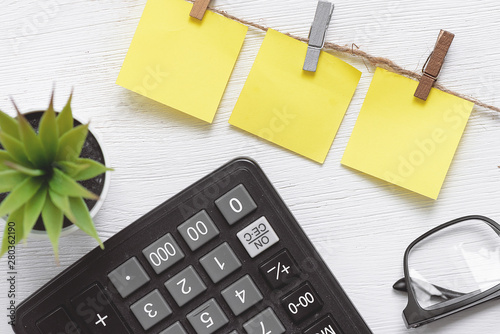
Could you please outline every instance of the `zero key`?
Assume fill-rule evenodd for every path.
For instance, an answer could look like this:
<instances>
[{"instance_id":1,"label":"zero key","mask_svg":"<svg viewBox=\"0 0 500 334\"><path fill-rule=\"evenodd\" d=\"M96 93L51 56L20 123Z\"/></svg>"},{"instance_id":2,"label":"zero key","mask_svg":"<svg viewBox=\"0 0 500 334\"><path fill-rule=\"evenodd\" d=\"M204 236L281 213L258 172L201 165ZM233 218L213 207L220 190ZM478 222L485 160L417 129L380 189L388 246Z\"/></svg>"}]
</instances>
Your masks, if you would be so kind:
<instances>
[{"instance_id":1,"label":"zero key","mask_svg":"<svg viewBox=\"0 0 500 334\"><path fill-rule=\"evenodd\" d=\"M230 226L234 224L252 212L257 209L257 205L244 186L240 184L216 200L215 203L218 208Z\"/></svg>"},{"instance_id":2,"label":"zero key","mask_svg":"<svg viewBox=\"0 0 500 334\"><path fill-rule=\"evenodd\" d=\"M102 289L97 284L93 284L75 297L71 299L71 304L75 307L76 313L81 316L91 334L117 334L115 333L125 334L130 333L129 331L122 322L118 314L115 310L111 302L107 297Z\"/></svg>"}]
</instances>

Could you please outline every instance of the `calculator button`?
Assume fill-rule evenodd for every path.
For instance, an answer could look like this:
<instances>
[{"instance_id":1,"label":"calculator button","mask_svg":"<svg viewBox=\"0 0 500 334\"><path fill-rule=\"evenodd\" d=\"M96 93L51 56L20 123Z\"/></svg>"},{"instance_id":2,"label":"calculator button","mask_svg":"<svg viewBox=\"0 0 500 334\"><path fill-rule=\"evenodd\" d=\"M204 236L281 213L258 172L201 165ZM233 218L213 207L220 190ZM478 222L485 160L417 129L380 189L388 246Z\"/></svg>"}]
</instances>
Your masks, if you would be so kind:
<instances>
[{"instance_id":1,"label":"calculator button","mask_svg":"<svg viewBox=\"0 0 500 334\"><path fill-rule=\"evenodd\" d=\"M192 326L198 334L211 334L225 325L230 321L228 319L220 307L217 303L213 297L212 299L197 308L186 316L188 320Z\"/></svg>"},{"instance_id":2,"label":"calculator button","mask_svg":"<svg viewBox=\"0 0 500 334\"><path fill-rule=\"evenodd\" d=\"M282 303L287 312L294 322L296 323L302 320L306 317L322 308L323 304L322 300L320 298L316 292L312 287L309 282L306 282L298 288L282 298Z\"/></svg>"},{"instance_id":3,"label":"calculator button","mask_svg":"<svg viewBox=\"0 0 500 334\"><path fill-rule=\"evenodd\" d=\"M247 215L252 212L258 207L244 186L240 184L218 199L214 202L219 209L230 226L232 225Z\"/></svg>"},{"instance_id":4,"label":"calculator button","mask_svg":"<svg viewBox=\"0 0 500 334\"><path fill-rule=\"evenodd\" d=\"M142 251L144 255L150 264L158 275L179 261L184 258L184 254L178 245L175 241L170 233L168 233L147 247Z\"/></svg>"},{"instance_id":5,"label":"calculator button","mask_svg":"<svg viewBox=\"0 0 500 334\"><path fill-rule=\"evenodd\" d=\"M300 270L286 249L284 249L267 260L262 264L261 264L259 268L262 274L271 287L275 289L285 285L289 283L293 277L298 275L300 272Z\"/></svg>"},{"instance_id":6,"label":"calculator button","mask_svg":"<svg viewBox=\"0 0 500 334\"><path fill-rule=\"evenodd\" d=\"M54 311L41 320L37 322L37 326L41 334L50 334L54 333L67 334L80 334L81 332L77 327L76 322L72 321L66 311L62 308L59 308Z\"/></svg>"},{"instance_id":7,"label":"calculator button","mask_svg":"<svg viewBox=\"0 0 500 334\"><path fill-rule=\"evenodd\" d=\"M199 260L203 267L214 283L218 282L236 270L241 267L241 263L233 251L230 247L227 242L225 242L204 256Z\"/></svg>"},{"instance_id":8,"label":"calculator button","mask_svg":"<svg viewBox=\"0 0 500 334\"><path fill-rule=\"evenodd\" d=\"M249 255L253 258L261 253L279 241L279 238L271 226L267 219L263 216L237 233L237 235L240 241L245 248Z\"/></svg>"},{"instance_id":9,"label":"calculator button","mask_svg":"<svg viewBox=\"0 0 500 334\"><path fill-rule=\"evenodd\" d=\"M111 301L107 297L102 289L96 284L94 284L75 297L71 299L71 303L75 309L76 313L81 316L91 334L129 333L113 306Z\"/></svg>"},{"instance_id":10,"label":"calculator button","mask_svg":"<svg viewBox=\"0 0 500 334\"><path fill-rule=\"evenodd\" d=\"M184 328L180 323L181 322L177 322L163 331L158 334L187 334L186 330Z\"/></svg>"},{"instance_id":11,"label":"calculator button","mask_svg":"<svg viewBox=\"0 0 500 334\"><path fill-rule=\"evenodd\" d=\"M336 325L331 315L328 315L317 321L309 327L303 331L303 334L316 334L320 333L329 334L340 334L340 332L336 331L335 332Z\"/></svg>"},{"instance_id":12,"label":"calculator button","mask_svg":"<svg viewBox=\"0 0 500 334\"><path fill-rule=\"evenodd\" d=\"M238 334L238 332L237 331L233 331L228 334Z\"/></svg>"},{"instance_id":13,"label":"calculator button","mask_svg":"<svg viewBox=\"0 0 500 334\"><path fill-rule=\"evenodd\" d=\"M203 282L194 268L191 265L186 268L167 281L165 285L167 289L177 303L179 307L181 307L193 299L207 289L206 285Z\"/></svg>"},{"instance_id":14,"label":"calculator button","mask_svg":"<svg viewBox=\"0 0 500 334\"><path fill-rule=\"evenodd\" d=\"M108 276L111 281L116 289L120 294L123 298L127 297L145 284L151 280L139 262L135 257L133 257L124 263L108 274Z\"/></svg>"},{"instance_id":15,"label":"calculator button","mask_svg":"<svg viewBox=\"0 0 500 334\"><path fill-rule=\"evenodd\" d=\"M261 293L249 275L246 275L222 291L221 293L226 302L229 306L234 314L237 316L256 304L264 298Z\"/></svg>"},{"instance_id":16,"label":"calculator button","mask_svg":"<svg viewBox=\"0 0 500 334\"><path fill-rule=\"evenodd\" d=\"M191 250L194 251L208 242L214 238L219 235L219 231L212 220L204 209L177 227L177 229Z\"/></svg>"},{"instance_id":17,"label":"calculator button","mask_svg":"<svg viewBox=\"0 0 500 334\"><path fill-rule=\"evenodd\" d=\"M172 314L172 310L171 309L158 290L156 289L129 307L134 314L140 323L144 330L147 330Z\"/></svg>"},{"instance_id":18,"label":"calculator button","mask_svg":"<svg viewBox=\"0 0 500 334\"><path fill-rule=\"evenodd\" d=\"M244 328L247 334L263 334L261 333L270 334L280 334L285 333L285 329L283 325L274 312L271 308L267 308L256 316L247 322L243 324L243 328Z\"/></svg>"}]
</instances>

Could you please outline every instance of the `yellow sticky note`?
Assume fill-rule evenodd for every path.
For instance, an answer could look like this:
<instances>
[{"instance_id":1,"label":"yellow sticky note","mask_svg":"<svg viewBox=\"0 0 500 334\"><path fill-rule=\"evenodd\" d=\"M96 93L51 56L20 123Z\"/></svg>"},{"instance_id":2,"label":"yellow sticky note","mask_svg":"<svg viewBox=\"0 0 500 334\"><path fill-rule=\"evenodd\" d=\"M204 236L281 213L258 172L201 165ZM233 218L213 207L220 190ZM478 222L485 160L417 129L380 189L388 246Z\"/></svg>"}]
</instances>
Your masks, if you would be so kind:
<instances>
[{"instance_id":1,"label":"yellow sticky note","mask_svg":"<svg viewBox=\"0 0 500 334\"><path fill-rule=\"evenodd\" d=\"M205 13L203 20L198 20L189 16L193 4L182 0L148 0L117 80L117 84L178 110L208 122L212 122L237 59L246 35L247 27L239 23L209 11Z\"/></svg>"},{"instance_id":2,"label":"yellow sticky note","mask_svg":"<svg viewBox=\"0 0 500 334\"><path fill-rule=\"evenodd\" d=\"M342 160L342 164L405 188L430 198L437 199L452 160L474 105L470 102L436 89L433 87L426 102L413 96L419 82L382 69L377 68Z\"/></svg>"},{"instance_id":3,"label":"yellow sticky note","mask_svg":"<svg viewBox=\"0 0 500 334\"><path fill-rule=\"evenodd\" d=\"M316 73L302 70L307 49L306 44L273 30L269 29L228 123L320 163L324 162L360 79L361 72L353 67L328 53L321 52Z\"/></svg>"}]
</instances>

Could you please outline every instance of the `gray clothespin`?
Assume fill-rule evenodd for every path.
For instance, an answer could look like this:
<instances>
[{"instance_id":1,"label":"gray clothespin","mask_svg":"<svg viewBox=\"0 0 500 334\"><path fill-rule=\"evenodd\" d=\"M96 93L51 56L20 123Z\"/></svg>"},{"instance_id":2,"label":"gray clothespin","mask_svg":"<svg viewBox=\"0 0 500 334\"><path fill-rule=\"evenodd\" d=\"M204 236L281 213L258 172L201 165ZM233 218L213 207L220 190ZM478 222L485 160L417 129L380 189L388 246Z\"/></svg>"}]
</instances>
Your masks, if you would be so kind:
<instances>
[{"instance_id":1,"label":"gray clothespin","mask_svg":"<svg viewBox=\"0 0 500 334\"><path fill-rule=\"evenodd\" d=\"M320 53L325 43L326 35L331 19L334 8L333 3L321 0L318 3L314 20L311 27L309 35L309 40L307 52L303 68L306 71L315 72L317 67Z\"/></svg>"}]
</instances>

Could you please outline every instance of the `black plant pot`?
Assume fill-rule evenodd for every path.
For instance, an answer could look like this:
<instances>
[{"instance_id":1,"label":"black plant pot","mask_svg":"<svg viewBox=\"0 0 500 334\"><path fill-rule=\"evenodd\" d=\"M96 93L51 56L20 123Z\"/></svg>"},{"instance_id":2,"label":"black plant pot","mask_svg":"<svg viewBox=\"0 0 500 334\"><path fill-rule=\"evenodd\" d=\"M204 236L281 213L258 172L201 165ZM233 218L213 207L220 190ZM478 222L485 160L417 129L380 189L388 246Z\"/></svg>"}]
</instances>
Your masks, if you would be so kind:
<instances>
[{"instance_id":1,"label":"black plant pot","mask_svg":"<svg viewBox=\"0 0 500 334\"><path fill-rule=\"evenodd\" d=\"M88 180L78 182L87 189L100 197L99 201L86 199L84 200L92 216L94 216L100 208L107 192L107 189L109 185L109 172L108 172ZM89 130L85 143L84 143L80 157L91 159L100 163L106 165L104 152L95 135ZM44 111L35 111L23 114L37 133L38 131L39 124ZM45 234L45 229L41 215L32 229L35 234ZM64 232L76 229L76 225L72 224L65 216L63 224L63 228ZM0 203L5 199L8 193L2 193L0 196ZM74 118L74 126L77 126L83 124ZM3 148L0 144L0 149L4 149Z\"/></svg>"}]
</instances>

